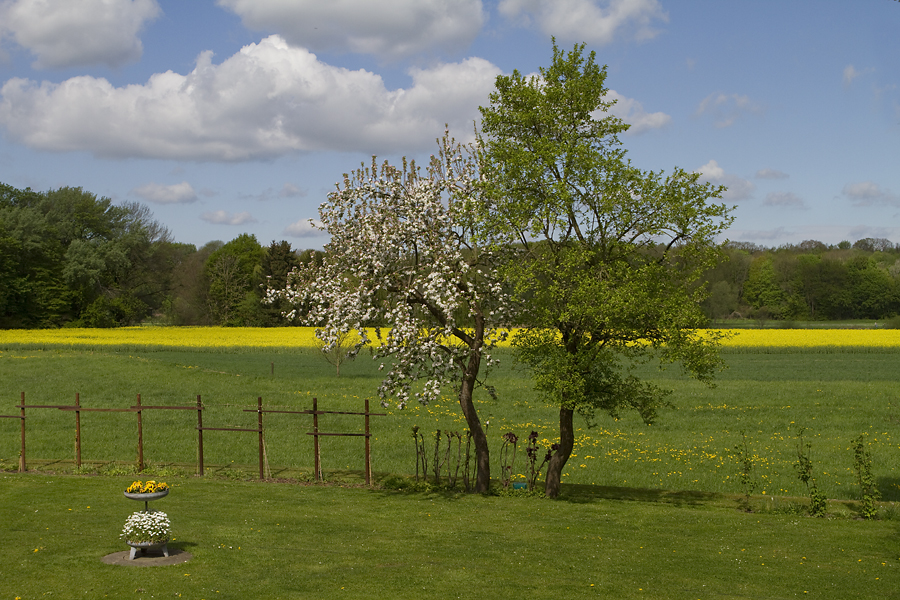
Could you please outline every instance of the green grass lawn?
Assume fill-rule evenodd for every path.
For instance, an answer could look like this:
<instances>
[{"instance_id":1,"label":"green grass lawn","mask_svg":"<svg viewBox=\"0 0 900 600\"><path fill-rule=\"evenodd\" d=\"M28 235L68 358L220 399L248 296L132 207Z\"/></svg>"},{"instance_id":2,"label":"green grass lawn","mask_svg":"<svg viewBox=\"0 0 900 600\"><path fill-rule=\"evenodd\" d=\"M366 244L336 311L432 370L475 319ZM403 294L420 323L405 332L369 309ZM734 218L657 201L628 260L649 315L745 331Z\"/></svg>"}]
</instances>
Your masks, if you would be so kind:
<instances>
[{"instance_id":1,"label":"green grass lawn","mask_svg":"<svg viewBox=\"0 0 900 600\"><path fill-rule=\"evenodd\" d=\"M135 477L136 417L127 413L82 413L83 473L100 472L105 476L72 476L74 414L49 408L27 412L29 474L0 473L0 598L329 598L423 598L543 596L633 598L896 598L900 575L900 486L900 444L896 432L900 417L900 353L810 352L725 353L728 367L712 390L685 379L675 371L645 373L673 389L673 409L663 411L657 424L648 427L631 414L617 421L601 415L592 429L581 421L575 454L565 469L562 498L552 501L531 497L475 496L447 492L409 493L361 487L362 443L359 438L323 439L325 477L347 487L255 482L256 434L209 432L203 441L209 476L196 478L196 414L192 411L147 411L144 415L145 452L153 474L173 485L172 494L153 505L169 514L175 528L173 546L195 556L185 565L142 569L104 565L102 556L128 548L117 538L126 517L140 507L121 493ZM30 404L69 404L79 392L83 407L129 407L140 392L145 405L190 405L202 394L205 426L254 427L257 396L267 407L304 410L316 396L321 410L359 410L378 385L377 365L363 357L343 367L341 377L311 351L219 352L33 350L12 348L0 352L0 414L16 414L21 390ZM556 414L533 393L527 375L514 368L506 355L503 367L489 375L500 396L478 395L478 409L487 426L497 473L501 434L511 430L522 436L538 430L543 445L554 441ZM412 425L428 433L464 428L452 394L438 403L373 417L373 463L380 483L415 473ZM311 479L312 459L309 417L266 414L267 453L274 477L299 481ZM876 476L884 501L878 521L857 520L851 439L867 432ZM820 488L832 499L827 520L803 516L804 492L793 470L797 426L805 427ZM739 467L732 448L746 435L756 461L753 476L759 484L751 513L740 511ZM15 470L19 446L19 420L0 418L0 467ZM322 428L357 433L362 425L360 417L329 416ZM521 448L513 471L522 475L527 467Z\"/></svg>"},{"instance_id":2,"label":"green grass lawn","mask_svg":"<svg viewBox=\"0 0 900 600\"><path fill-rule=\"evenodd\" d=\"M607 498L601 490L573 487L563 500L443 494L405 494L381 490L187 478L172 480L172 493L153 505L169 514L175 533L171 547L192 553L190 562L169 567L135 568L103 564L101 556L128 549L117 537L126 517L139 506L121 495L132 478L1 474L0 479L0 516L4 537L0 549L0 598L313 598L471 598L475 597L652 598L896 598L900 575L898 520L818 519L768 511L740 512L733 498L697 493L641 495L640 501L628 500L626 490Z\"/></svg>"},{"instance_id":3,"label":"green grass lawn","mask_svg":"<svg viewBox=\"0 0 900 600\"><path fill-rule=\"evenodd\" d=\"M594 428L579 420L575 454L564 471L564 483L740 493L735 446L745 434L756 461L754 471L760 494L797 497L806 494L794 471L797 427L805 427L819 487L832 499L854 499L857 493L850 440L867 433L879 487L886 501L900 501L900 363L900 353L805 352L724 353L728 366L712 389L685 379L674 370L645 373L673 390L674 409L662 411L656 425L646 427L635 414L625 414L618 421L599 414ZM72 404L77 391L84 407L127 407L141 392L144 405L191 405L202 394L205 427L254 427L256 398L262 396L265 407L289 410L308 410L315 395L322 410L361 410L364 397L373 398L379 381L377 367L366 355L345 366L339 379L327 363L310 352L221 352L22 350L0 351L0 414L16 414L21 390L29 404ZM521 437L538 430L543 446L555 441L557 415L533 393L529 379L505 355L504 366L488 376L499 392L497 401L480 391L476 397L481 419L488 424L495 473L499 473L499 448L503 432L514 431ZM372 418L374 470L379 473L411 474L416 471L411 429L416 424L427 434L430 454L434 432L465 429L451 390L442 401L426 407L413 404L406 409L371 407L389 416ZM146 411L143 416L146 459L157 466L175 464L188 473L196 470L197 452L196 413L192 411ZM136 459L136 416L126 413L82 413L82 457L87 470L109 470L107 460L131 466ZM311 419L307 416L272 414L265 416L266 453L273 476L305 479L312 473ZM74 454L74 414L52 409L28 411L27 437L29 465L58 472L70 469ZM235 476L256 474L257 440L252 433L208 432L204 438L204 461ZM321 460L329 478L360 481L363 464L360 438L323 438ZM0 418L0 467L15 468L19 449L19 422ZM362 418L349 416L322 416L322 431L361 432ZM522 479L528 468L521 448L513 471Z\"/></svg>"}]
</instances>

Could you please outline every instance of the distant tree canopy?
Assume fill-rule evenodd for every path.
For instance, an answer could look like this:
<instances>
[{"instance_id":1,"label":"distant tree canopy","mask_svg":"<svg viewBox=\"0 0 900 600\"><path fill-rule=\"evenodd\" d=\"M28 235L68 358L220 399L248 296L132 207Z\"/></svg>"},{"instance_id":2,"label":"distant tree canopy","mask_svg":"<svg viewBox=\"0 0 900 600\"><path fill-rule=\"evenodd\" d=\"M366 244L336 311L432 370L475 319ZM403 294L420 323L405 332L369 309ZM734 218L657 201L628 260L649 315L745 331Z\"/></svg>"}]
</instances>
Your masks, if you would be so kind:
<instances>
[{"instance_id":1,"label":"distant tree canopy","mask_svg":"<svg viewBox=\"0 0 900 600\"><path fill-rule=\"evenodd\" d=\"M173 242L169 231L154 219L148 207L138 203L113 204L111 200L72 186L44 192L22 190L0 183L0 328L111 327L136 324L153 317L165 323L188 325L283 325L276 308L262 306L262 287L268 275L281 280L300 259L284 240L263 249L253 235L243 234L226 244L213 241L199 250L192 245Z\"/></svg>"},{"instance_id":2,"label":"distant tree canopy","mask_svg":"<svg viewBox=\"0 0 900 600\"><path fill-rule=\"evenodd\" d=\"M323 261L324 252L314 250L294 251L286 240L262 247L253 235L243 234L228 243L213 241L200 248L173 241L167 228L154 219L148 207L138 203L113 204L111 200L72 186L41 192L0 184L0 328L109 327L135 324L152 318L173 325L230 325L283 326L292 322L280 318L289 306L261 304L265 283L279 288L294 265ZM881 237L829 245L813 239L772 249L750 242L731 242L724 248L727 258L704 273L708 294L702 305L707 319L718 320L736 317L764 320L807 320L886 319L900 315L900 246Z\"/></svg>"},{"instance_id":3,"label":"distant tree canopy","mask_svg":"<svg viewBox=\"0 0 900 600\"><path fill-rule=\"evenodd\" d=\"M173 265L179 258L179 245L172 243L168 230L153 219L149 211L140 204L112 205L110 198L100 198L79 188L66 187L41 193L0 184L0 327L52 327L65 325L105 327L138 323L161 305L169 286L167 281Z\"/></svg>"},{"instance_id":4,"label":"distant tree canopy","mask_svg":"<svg viewBox=\"0 0 900 600\"><path fill-rule=\"evenodd\" d=\"M846 241L833 246L814 240L808 240L796 245L768 248L746 243L731 243L727 247L728 260L721 262L706 273L709 294L703 308L710 319L724 319L730 316L763 319L798 320L886 319L900 314L900 246L882 238L864 238L852 244Z\"/></svg>"}]
</instances>

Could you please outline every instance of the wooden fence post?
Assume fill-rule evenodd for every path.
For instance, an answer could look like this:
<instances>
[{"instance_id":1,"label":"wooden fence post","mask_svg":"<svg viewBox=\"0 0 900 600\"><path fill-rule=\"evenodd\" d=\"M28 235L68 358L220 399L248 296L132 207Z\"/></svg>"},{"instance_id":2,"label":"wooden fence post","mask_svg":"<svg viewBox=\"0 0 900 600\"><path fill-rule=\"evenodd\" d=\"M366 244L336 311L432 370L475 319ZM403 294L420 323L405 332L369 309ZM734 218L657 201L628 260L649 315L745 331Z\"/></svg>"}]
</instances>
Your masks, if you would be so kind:
<instances>
[{"instance_id":1,"label":"wooden fence post","mask_svg":"<svg viewBox=\"0 0 900 600\"><path fill-rule=\"evenodd\" d=\"M142 428L141 394L137 394L136 410L137 414L138 436L138 472L141 473L144 468L143 441Z\"/></svg>"},{"instance_id":2,"label":"wooden fence post","mask_svg":"<svg viewBox=\"0 0 900 600\"><path fill-rule=\"evenodd\" d=\"M19 461L19 473L24 473L26 470L26 459L25 455L26 451L25 434L25 392L21 392L20 418L21 424L21 445Z\"/></svg>"},{"instance_id":3,"label":"wooden fence post","mask_svg":"<svg viewBox=\"0 0 900 600\"><path fill-rule=\"evenodd\" d=\"M371 485L371 463L370 440L370 426L369 403L369 399L365 398L365 425L364 429L365 435L365 477L366 485Z\"/></svg>"},{"instance_id":4,"label":"wooden fence post","mask_svg":"<svg viewBox=\"0 0 900 600\"><path fill-rule=\"evenodd\" d=\"M76 453L76 467L81 468L81 441L80 418L80 394L76 392L75 407L75 419L76 433L75 437Z\"/></svg>"},{"instance_id":5,"label":"wooden fence post","mask_svg":"<svg viewBox=\"0 0 900 600\"><path fill-rule=\"evenodd\" d=\"M258 415L258 428L259 450L259 476L261 481L264 480L264 460L263 433L262 400L261 395L258 399L258 407L257 411Z\"/></svg>"},{"instance_id":6,"label":"wooden fence post","mask_svg":"<svg viewBox=\"0 0 900 600\"><path fill-rule=\"evenodd\" d=\"M198 455L199 475L204 476L203 442L202 413L201 397L198 393L197 398L198 438Z\"/></svg>"},{"instance_id":7,"label":"wooden fence post","mask_svg":"<svg viewBox=\"0 0 900 600\"><path fill-rule=\"evenodd\" d=\"M314 459L315 481L320 482L322 478L320 458L320 452L318 430L318 421L317 398L313 398L313 417Z\"/></svg>"}]
</instances>

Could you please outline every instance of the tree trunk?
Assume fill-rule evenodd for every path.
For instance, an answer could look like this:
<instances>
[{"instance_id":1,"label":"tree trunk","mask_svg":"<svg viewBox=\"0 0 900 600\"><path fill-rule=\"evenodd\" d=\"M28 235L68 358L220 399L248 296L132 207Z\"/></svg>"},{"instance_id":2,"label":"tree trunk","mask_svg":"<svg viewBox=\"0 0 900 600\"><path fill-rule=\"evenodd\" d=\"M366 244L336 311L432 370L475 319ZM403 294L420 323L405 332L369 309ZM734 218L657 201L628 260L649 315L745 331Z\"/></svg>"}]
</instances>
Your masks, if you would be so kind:
<instances>
[{"instance_id":1,"label":"tree trunk","mask_svg":"<svg viewBox=\"0 0 900 600\"><path fill-rule=\"evenodd\" d=\"M545 495L550 498L555 498L559 495L562 471L574 448L574 437L573 416L574 412L572 409L560 408L559 424L560 438L559 447L549 460L545 486Z\"/></svg>"},{"instance_id":2,"label":"tree trunk","mask_svg":"<svg viewBox=\"0 0 900 600\"><path fill-rule=\"evenodd\" d=\"M459 397L459 402L468 427L473 436L477 468L474 492L479 493L488 492L490 481L490 467L488 442L473 402L473 392L477 375L480 365L480 354L474 351L471 356L461 383Z\"/></svg>"}]
</instances>

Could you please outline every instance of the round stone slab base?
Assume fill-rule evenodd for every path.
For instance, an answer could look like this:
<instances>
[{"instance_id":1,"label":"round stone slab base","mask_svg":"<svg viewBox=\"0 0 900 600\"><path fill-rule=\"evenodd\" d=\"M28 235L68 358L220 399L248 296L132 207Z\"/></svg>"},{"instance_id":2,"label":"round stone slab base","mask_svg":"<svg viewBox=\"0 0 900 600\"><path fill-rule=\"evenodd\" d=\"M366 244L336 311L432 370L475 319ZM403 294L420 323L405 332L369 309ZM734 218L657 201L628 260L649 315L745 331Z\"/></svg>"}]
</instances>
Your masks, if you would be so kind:
<instances>
[{"instance_id":1,"label":"round stone slab base","mask_svg":"<svg viewBox=\"0 0 900 600\"><path fill-rule=\"evenodd\" d=\"M184 563L192 559L192 555L182 550L170 548L168 557L163 556L162 552L148 552L145 554L138 553L134 560L129 560L130 550L113 553L102 557L102 562L113 565L141 567L164 566L170 566Z\"/></svg>"}]
</instances>

